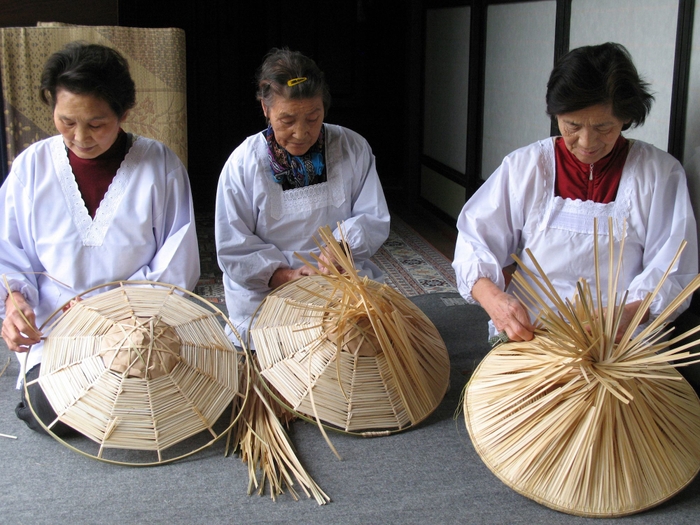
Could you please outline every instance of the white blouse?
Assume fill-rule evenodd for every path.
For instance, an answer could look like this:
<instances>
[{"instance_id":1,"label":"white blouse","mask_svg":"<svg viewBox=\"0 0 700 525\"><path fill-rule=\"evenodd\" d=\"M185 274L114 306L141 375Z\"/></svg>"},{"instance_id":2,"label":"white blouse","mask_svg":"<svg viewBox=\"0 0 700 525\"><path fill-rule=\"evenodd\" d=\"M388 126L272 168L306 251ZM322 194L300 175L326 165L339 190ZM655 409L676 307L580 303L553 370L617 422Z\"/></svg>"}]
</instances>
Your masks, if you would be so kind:
<instances>
[{"instance_id":1,"label":"white blouse","mask_svg":"<svg viewBox=\"0 0 700 525\"><path fill-rule=\"evenodd\" d=\"M371 148L365 139L353 131L336 125L324 124L326 132L326 159L327 181L307 187L283 191L281 185L273 181L266 140L262 132L247 138L231 155L223 168L218 185L216 208L216 242L219 265L224 273L223 280L230 319L245 342L247 329L255 310L271 290L267 284L275 270L281 267L296 269L304 265L295 252L313 263L310 253L320 254L314 239L320 227L329 226L337 239L342 238L337 223L342 223L344 236L350 247L356 267L365 275L376 280L381 278L381 271L369 260L388 237L390 218Z\"/></svg>"},{"instance_id":2,"label":"white blouse","mask_svg":"<svg viewBox=\"0 0 700 525\"><path fill-rule=\"evenodd\" d=\"M35 311L37 326L41 326L54 311L75 296L99 285L118 280L143 280L160 281L193 290L200 273L199 255L190 185L187 172L177 156L162 143L142 137L136 137L92 219L83 201L69 163L62 137L56 136L31 145L16 158L7 179L0 189L0 202L4 203L0 216L0 274L6 274L11 291L20 291ZM27 364L30 368L41 361L41 343L32 347ZM7 290L0 285L0 315L4 317ZM18 354L19 361L24 363L24 355Z\"/></svg>"},{"instance_id":3,"label":"white blouse","mask_svg":"<svg viewBox=\"0 0 700 525\"><path fill-rule=\"evenodd\" d=\"M458 219L458 237L453 265L461 295L469 302L475 303L470 291L477 280L485 276L502 289L505 285L502 268L512 263L511 253L517 254L528 268L538 273L524 250L529 248L562 298L573 298L578 278L585 278L595 291L594 236L594 217L598 217L599 265L604 284L602 292L603 301L607 304L608 246L608 216L614 221L612 236L617 252L624 235L623 265L618 293L628 290L627 302L639 301L655 288L683 240L689 243L651 307L652 318L658 315L698 273L696 222L692 211L683 167L671 155L640 141L633 141L624 167L615 201L607 204L560 198L554 193L555 171L554 141L550 138L519 149L506 157L502 164L465 205ZM676 316L689 305L689 300L676 312ZM512 282L507 291L514 294L515 286Z\"/></svg>"}]
</instances>

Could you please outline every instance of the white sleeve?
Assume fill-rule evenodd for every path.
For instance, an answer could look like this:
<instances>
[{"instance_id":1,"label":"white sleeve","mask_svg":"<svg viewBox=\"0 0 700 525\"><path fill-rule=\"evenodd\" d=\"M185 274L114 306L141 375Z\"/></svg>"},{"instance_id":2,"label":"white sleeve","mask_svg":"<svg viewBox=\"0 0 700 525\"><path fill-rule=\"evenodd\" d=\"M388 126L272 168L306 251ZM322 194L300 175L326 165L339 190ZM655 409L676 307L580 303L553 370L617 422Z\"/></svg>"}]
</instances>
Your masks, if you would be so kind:
<instances>
[{"instance_id":1,"label":"white sleeve","mask_svg":"<svg viewBox=\"0 0 700 525\"><path fill-rule=\"evenodd\" d=\"M289 266L286 257L275 245L266 242L253 232L256 230L257 214L253 200L253 184L255 173L246 173L255 170L254 166L246 166L246 144L236 149L225 164L219 179L216 200L215 223L217 254L219 265L228 278L243 288L253 291L269 291L268 282L277 268Z\"/></svg>"},{"instance_id":2,"label":"white sleeve","mask_svg":"<svg viewBox=\"0 0 700 525\"><path fill-rule=\"evenodd\" d=\"M457 223L458 232L453 263L459 292L469 303L476 304L471 292L476 281L486 277L502 290L506 287L502 269L513 262L511 254L516 252L520 243L522 230L524 223L524 206L516 191L527 192L529 184L525 181L533 177L527 177L526 170L531 169L527 164L519 166L517 158L509 154L500 166L466 203L460 213ZM515 174L521 178L520 187L515 186L511 178Z\"/></svg>"},{"instance_id":3,"label":"white sleeve","mask_svg":"<svg viewBox=\"0 0 700 525\"><path fill-rule=\"evenodd\" d=\"M0 200L2 207L0 214L0 281L0 317L5 317L5 303L8 293L17 291L21 293L32 307L36 308L39 299L37 277L33 272L40 272L44 270L40 265L36 256L33 239L29 229L31 210L33 203L33 196L31 192L14 170L23 164L19 157L13 164L13 168L4 183L0 188Z\"/></svg>"},{"instance_id":4,"label":"white sleeve","mask_svg":"<svg viewBox=\"0 0 700 525\"><path fill-rule=\"evenodd\" d=\"M389 235L390 223L390 216L380 180L376 170L375 158L369 145L364 139L356 134L356 141L348 140L355 151L348 154L349 159L344 159L342 164L348 164L347 170L343 165L343 176L352 176L352 186L351 191L352 207L351 216L343 221L343 233L350 247L354 260L359 263L368 260L382 245ZM338 239L342 238L340 233L336 227L333 235Z\"/></svg>"},{"instance_id":5,"label":"white sleeve","mask_svg":"<svg viewBox=\"0 0 700 525\"><path fill-rule=\"evenodd\" d=\"M656 177L646 220L646 232L642 265L644 270L633 279L628 288L628 302L644 299L647 293L653 291L671 262L683 240L688 242L676 266L668 278L651 306L651 316L656 317L667 306L698 273L698 252L696 223L690 201L685 174L680 164L674 160L670 170L665 166L661 166ZM690 298L671 316L672 320L690 305Z\"/></svg>"},{"instance_id":6,"label":"white sleeve","mask_svg":"<svg viewBox=\"0 0 700 525\"><path fill-rule=\"evenodd\" d=\"M193 203L188 175L183 165L173 152L167 149L164 166L155 165L153 168L167 171L162 191L157 197L158 202L153 203L155 213L154 222L152 226L157 248L156 252L148 265L141 268L131 276L129 280L148 280L174 284L189 290L194 290L200 275L200 264Z\"/></svg>"}]
</instances>

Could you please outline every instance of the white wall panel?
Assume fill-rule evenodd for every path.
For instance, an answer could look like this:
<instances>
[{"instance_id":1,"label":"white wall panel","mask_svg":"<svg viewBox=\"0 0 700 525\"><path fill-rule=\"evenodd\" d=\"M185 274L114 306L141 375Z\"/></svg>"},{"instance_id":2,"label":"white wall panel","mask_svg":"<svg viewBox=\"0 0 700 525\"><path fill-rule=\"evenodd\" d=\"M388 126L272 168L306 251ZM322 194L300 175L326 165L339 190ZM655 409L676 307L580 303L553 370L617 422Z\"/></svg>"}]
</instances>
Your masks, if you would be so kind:
<instances>
[{"instance_id":1,"label":"white wall panel","mask_svg":"<svg viewBox=\"0 0 700 525\"><path fill-rule=\"evenodd\" d=\"M481 178L486 179L501 163L504 156L518 148L550 135L550 120L545 111L546 84L553 65L556 16L556 0L514 4L496 4L488 7L487 18L482 169Z\"/></svg>"},{"instance_id":2,"label":"white wall panel","mask_svg":"<svg viewBox=\"0 0 700 525\"><path fill-rule=\"evenodd\" d=\"M428 9L426 15L426 26L424 119L423 153L462 173L466 171L467 111L469 69L470 7Z\"/></svg>"},{"instance_id":3,"label":"white wall panel","mask_svg":"<svg viewBox=\"0 0 700 525\"><path fill-rule=\"evenodd\" d=\"M694 16L694 25L690 64L690 72L688 84L688 103L684 152L684 165L686 172L691 199L696 218L700 218L700 10L696 4Z\"/></svg>"},{"instance_id":4,"label":"white wall panel","mask_svg":"<svg viewBox=\"0 0 700 525\"><path fill-rule=\"evenodd\" d=\"M664 150L668 149L668 134L670 114L678 7L678 0L573 0L571 8L571 21L570 48L603 43L610 41L620 43L628 49L641 76L651 84L651 89L655 96L655 102L646 123L642 127L623 133L627 137L640 139L651 143Z\"/></svg>"}]
</instances>

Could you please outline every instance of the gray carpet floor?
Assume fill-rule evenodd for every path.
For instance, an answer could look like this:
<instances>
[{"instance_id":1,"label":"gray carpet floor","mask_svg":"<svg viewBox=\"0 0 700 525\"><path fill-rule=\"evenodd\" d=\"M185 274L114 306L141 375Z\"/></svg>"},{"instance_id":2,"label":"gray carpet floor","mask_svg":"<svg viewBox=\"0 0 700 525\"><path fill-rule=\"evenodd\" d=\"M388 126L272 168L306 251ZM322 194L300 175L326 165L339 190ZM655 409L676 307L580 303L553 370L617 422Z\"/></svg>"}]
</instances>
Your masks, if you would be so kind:
<instances>
[{"instance_id":1,"label":"gray carpet floor","mask_svg":"<svg viewBox=\"0 0 700 525\"><path fill-rule=\"evenodd\" d=\"M298 502L285 493L274 503L268 494L247 496L248 470L238 457L223 457L224 445L222 441L182 461L155 467L130 467L106 464L76 453L50 437L34 434L15 418L13 410L20 394L13 389L18 369L15 358L0 380L0 433L14 435L17 439L0 438L0 524L136 524L149 523L188 524L245 524L292 523L317 524L566 524L613 522L606 519L586 519L559 513L521 496L499 481L485 466L471 444L462 415L454 417L459 404L461 391L473 369L488 351L485 313L478 307L465 305L456 294L431 294L411 298L437 326L452 358L451 386L443 402L428 420L408 431L382 438L360 438L333 433L329 436L344 460L337 460L314 425L299 421L293 423L290 434L302 463L333 500L323 507L302 495ZM618 524L700 524L700 483L697 479L671 500L644 513L614 520ZM0 361L6 362L8 350L0 347Z\"/></svg>"}]
</instances>

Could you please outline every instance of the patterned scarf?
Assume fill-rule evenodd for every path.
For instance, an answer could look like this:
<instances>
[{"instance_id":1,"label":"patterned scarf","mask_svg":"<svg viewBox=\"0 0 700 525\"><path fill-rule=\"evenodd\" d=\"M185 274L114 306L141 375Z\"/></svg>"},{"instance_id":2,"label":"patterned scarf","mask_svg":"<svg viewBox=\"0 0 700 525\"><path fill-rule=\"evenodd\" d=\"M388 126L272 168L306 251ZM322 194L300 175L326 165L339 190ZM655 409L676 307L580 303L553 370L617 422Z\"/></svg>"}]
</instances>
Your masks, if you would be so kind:
<instances>
[{"instance_id":1,"label":"patterned scarf","mask_svg":"<svg viewBox=\"0 0 700 525\"><path fill-rule=\"evenodd\" d=\"M282 185L284 190L308 186L326 181L326 172L324 158L325 129L322 125L318 140L303 156L293 156L277 143L271 125L264 133L267 141L268 149L268 157L272 170L272 176L274 181Z\"/></svg>"}]
</instances>

